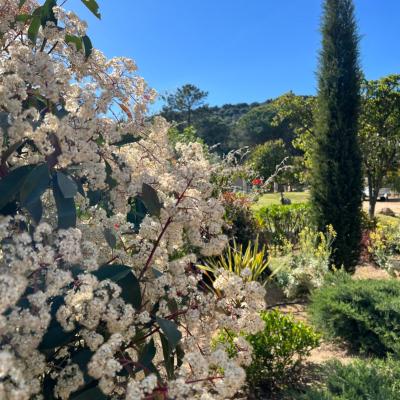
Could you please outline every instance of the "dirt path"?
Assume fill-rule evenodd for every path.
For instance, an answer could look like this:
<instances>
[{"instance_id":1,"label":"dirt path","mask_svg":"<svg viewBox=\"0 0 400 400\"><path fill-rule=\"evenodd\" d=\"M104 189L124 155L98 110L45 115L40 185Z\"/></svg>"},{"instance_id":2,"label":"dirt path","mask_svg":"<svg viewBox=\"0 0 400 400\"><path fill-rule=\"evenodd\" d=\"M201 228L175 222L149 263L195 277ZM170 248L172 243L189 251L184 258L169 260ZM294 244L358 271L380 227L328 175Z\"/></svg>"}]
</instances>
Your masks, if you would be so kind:
<instances>
[{"instance_id":1,"label":"dirt path","mask_svg":"<svg viewBox=\"0 0 400 400\"><path fill-rule=\"evenodd\" d=\"M375 213L377 214L384 208L389 208L394 211L394 212L398 217L400 214L400 199L396 198L394 199L389 199L386 201L378 201L376 204ZM368 201L364 201L363 203L363 207L364 211L368 212L369 205Z\"/></svg>"},{"instance_id":2,"label":"dirt path","mask_svg":"<svg viewBox=\"0 0 400 400\"><path fill-rule=\"evenodd\" d=\"M279 310L286 314L292 314L295 320L307 323L310 323L306 309L307 307L307 303L299 301L292 304L283 305L283 303L288 302L281 291L275 287L267 289L267 306L272 307L276 304ZM337 359L343 363L348 363L354 358L346 349L338 344L325 341L321 341L319 347L311 351L310 355L306 361L311 364L315 364L319 365L325 362L333 359ZM353 276L353 279L387 279L390 277L387 272L379 268L375 268L374 266L368 264L359 266Z\"/></svg>"}]
</instances>

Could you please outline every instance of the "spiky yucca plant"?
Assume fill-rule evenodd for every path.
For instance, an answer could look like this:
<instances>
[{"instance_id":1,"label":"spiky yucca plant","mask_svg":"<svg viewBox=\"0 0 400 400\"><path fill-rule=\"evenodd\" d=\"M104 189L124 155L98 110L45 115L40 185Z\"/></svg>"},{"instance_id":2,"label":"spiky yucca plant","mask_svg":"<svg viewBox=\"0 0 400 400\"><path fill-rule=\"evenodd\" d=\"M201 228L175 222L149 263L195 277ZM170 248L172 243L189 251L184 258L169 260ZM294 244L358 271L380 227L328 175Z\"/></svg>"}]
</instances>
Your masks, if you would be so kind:
<instances>
[{"instance_id":1,"label":"spiky yucca plant","mask_svg":"<svg viewBox=\"0 0 400 400\"><path fill-rule=\"evenodd\" d=\"M213 281L213 278L210 274L214 275L220 269L224 269L243 277L249 281L257 281L264 285L264 287L272 275L268 273L269 263L266 245L260 246L257 238L253 243L249 242L245 250L243 250L243 245L233 241L232 245L229 245L224 253L220 256L207 258L198 268L204 271L209 278Z\"/></svg>"}]
</instances>

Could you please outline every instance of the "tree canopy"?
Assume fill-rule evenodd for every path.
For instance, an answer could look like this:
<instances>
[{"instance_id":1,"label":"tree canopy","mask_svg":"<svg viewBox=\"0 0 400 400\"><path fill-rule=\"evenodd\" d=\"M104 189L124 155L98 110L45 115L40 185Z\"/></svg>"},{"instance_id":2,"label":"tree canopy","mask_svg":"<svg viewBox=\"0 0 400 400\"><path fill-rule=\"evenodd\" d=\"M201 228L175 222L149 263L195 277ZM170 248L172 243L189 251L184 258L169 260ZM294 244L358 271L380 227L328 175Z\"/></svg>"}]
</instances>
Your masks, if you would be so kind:
<instances>
[{"instance_id":1,"label":"tree canopy","mask_svg":"<svg viewBox=\"0 0 400 400\"><path fill-rule=\"evenodd\" d=\"M164 108L164 112L180 112L184 114L185 118L186 126L190 126L192 122L192 113L194 109L204 104L204 102L208 95L208 92L200 90L199 88L192 84L186 84L181 87L177 89L175 93L166 96L166 104Z\"/></svg>"},{"instance_id":2,"label":"tree canopy","mask_svg":"<svg viewBox=\"0 0 400 400\"><path fill-rule=\"evenodd\" d=\"M370 217L374 215L376 201L378 196L379 190L382 186L385 176L390 172L395 171L399 164L400 130L400 75L390 75L380 79L368 81L364 80L362 84L362 112L360 117L359 138L362 154L363 165L368 184L370 205L369 210Z\"/></svg>"}]
</instances>

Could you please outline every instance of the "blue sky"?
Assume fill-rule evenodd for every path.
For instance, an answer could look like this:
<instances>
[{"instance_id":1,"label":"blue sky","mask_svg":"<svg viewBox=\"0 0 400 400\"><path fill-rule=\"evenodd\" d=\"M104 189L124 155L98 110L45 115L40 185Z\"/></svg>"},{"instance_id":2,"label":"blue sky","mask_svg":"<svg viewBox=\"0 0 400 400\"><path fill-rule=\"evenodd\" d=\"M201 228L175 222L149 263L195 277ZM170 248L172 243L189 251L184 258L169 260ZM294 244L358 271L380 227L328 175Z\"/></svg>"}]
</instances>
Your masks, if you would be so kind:
<instances>
[{"instance_id":1,"label":"blue sky","mask_svg":"<svg viewBox=\"0 0 400 400\"><path fill-rule=\"evenodd\" d=\"M80 0L68 0L64 8L74 10L89 23L89 33L94 45L108 56L127 56L133 58L139 66L139 72L158 93L172 92L178 87L186 83L192 83L209 92L208 102L213 106L228 103L263 101L291 90L299 94L314 94L316 87L315 72L317 68L317 57L320 40L319 28L322 0L98 0L103 18L99 22L81 4ZM400 0L355 0L356 12L361 37L361 63L367 79L375 79L390 73L400 73Z\"/></svg>"}]
</instances>

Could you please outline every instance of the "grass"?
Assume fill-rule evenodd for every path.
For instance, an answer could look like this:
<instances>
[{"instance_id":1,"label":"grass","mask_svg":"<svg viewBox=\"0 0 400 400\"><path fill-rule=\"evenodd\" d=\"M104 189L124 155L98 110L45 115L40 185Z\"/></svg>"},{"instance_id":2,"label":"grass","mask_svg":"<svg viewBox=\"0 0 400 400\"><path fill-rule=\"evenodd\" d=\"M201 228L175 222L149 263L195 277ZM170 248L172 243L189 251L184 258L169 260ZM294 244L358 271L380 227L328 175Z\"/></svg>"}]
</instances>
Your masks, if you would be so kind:
<instances>
[{"instance_id":1,"label":"grass","mask_svg":"<svg viewBox=\"0 0 400 400\"><path fill-rule=\"evenodd\" d=\"M281 204L280 199L280 193L268 193L260 196L257 202L252 205L252 210L256 211L264 207L274 204ZM285 192L284 195L285 197L290 199L292 203L305 203L309 201L309 197L310 195L308 191L304 191L302 192ZM387 216L383 215L378 212L375 214L379 221L386 222L399 222L399 217L395 217ZM367 211L367 205L368 204L364 203L364 210ZM390 207L390 203L388 203L388 207Z\"/></svg>"},{"instance_id":2,"label":"grass","mask_svg":"<svg viewBox=\"0 0 400 400\"><path fill-rule=\"evenodd\" d=\"M257 202L252 206L252 210L257 210L264 207L274 204L280 204L280 193L266 193L268 194L261 195ZM309 192L287 192L283 194L293 202L291 203L301 203L308 202L309 198Z\"/></svg>"},{"instance_id":3,"label":"grass","mask_svg":"<svg viewBox=\"0 0 400 400\"><path fill-rule=\"evenodd\" d=\"M386 216L386 215L381 214L377 213L376 216L379 221L383 223L399 223L400 221L399 217Z\"/></svg>"}]
</instances>

